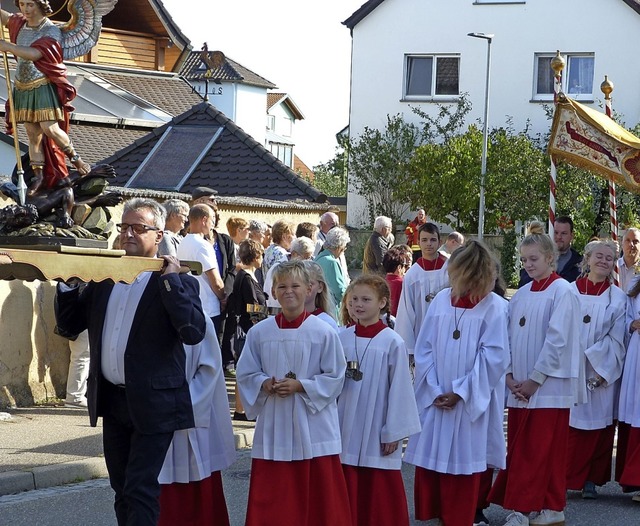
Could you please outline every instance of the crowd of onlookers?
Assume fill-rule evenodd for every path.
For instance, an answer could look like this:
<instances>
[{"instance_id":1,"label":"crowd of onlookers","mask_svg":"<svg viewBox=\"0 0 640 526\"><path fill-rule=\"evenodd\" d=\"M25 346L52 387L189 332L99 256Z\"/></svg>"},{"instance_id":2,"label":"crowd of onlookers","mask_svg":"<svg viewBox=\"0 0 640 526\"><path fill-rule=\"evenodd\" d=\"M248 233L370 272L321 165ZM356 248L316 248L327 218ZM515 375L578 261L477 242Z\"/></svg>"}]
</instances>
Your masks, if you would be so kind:
<instances>
[{"instance_id":1,"label":"crowd of onlookers","mask_svg":"<svg viewBox=\"0 0 640 526\"><path fill-rule=\"evenodd\" d=\"M288 523L354 525L410 523L401 470L402 461L415 466L415 515L418 520L438 519L443 526L488 525L483 510L492 502L512 511L504 525L563 525L567 490L580 490L584 499L598 498L597 488L610 480L614 438L618 430L615 478L627 492L640 491L640 359L640 280L634 278L640 259L640 231L632 227L624 234L621 257L616 243L593 238L581 255L573 246L573 223L568 216L556 219L553 239L534 221L519 247L522 266L519 289L508 299L496 256L482 243L453 232L444 237L421 209L406 229L407 244L396 244L389 217L377 217L364 249L362 272L351 279L343 256L351 238L332 211L322 215L318 225L282 219L269 224L232 215L226 222L227 233L220 232L216 196L205 190L195 194L193 202L136 200L126 202L118 242L128 255L161 255L167 263L159 277L146 273L130 285L59 285L59 324L67 336L87 329L93 355L88 395L91 418L105 417L105 455L116 496L117 519L139 513L160 524L229 524L220 474L235 458L224 380L235 382L234 421L256 421L246 525L273 523L286 510ZM138 414L137 403L151 392L163 407L191 403L193 419L175 412L142 425L153 413ZM179 274L180 260L200 262L203 271L193 278ZM156 343L144 352L132 344L143 334ZM157 469L161 490L157 499L148 476ZM126 478L144 478L145 497ZM123 433L133 437L126 456L120 451ZM150 369L145 373L134 365L139 358ZM175 354L163 354L161 337ZM506 442L504 435L504 408L508 410ZM147 511L134 511L143 499ZM187 387L191 398L177 398Z\"/></svg>"}]
</instances>

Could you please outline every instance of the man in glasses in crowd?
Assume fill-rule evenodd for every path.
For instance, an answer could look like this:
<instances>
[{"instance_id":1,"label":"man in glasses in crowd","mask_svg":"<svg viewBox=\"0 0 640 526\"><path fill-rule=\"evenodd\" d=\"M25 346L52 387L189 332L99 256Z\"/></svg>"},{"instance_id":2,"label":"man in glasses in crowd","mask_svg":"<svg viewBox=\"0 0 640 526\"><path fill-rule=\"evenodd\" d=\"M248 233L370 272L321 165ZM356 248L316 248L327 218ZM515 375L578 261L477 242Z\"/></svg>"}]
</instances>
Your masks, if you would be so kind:
<instances>
[{"instance_id":1,"label":"man in glasses in crowd","mask_svg":"<svg viewBox=\"0 0 640 526\"><path fill-rule=\"evenodd\" d=\"M194 421L191 399L185 375L185 353L183 344L192 345L201 342L205 333L205 320L198 294L198 283L191 275L179 273L180 263L174 256L163 256L165 263L162 271L141 273L132 283L92 282L80 290L78 284L58 284L56 314L58 328L64 335L75 335L88 328L91 355L87 394L90 423L95 426L99 416L103 416L103 442L105 459L115 497L114 507L118 525L133 524L140 526L156 525L159 514L159 487L158 476L175 430L193 427ZM120 247L130 256L155 257L165 224L165 211L159 204L150 199L134 199L125 203L122 221L118 226Z\"/></svg>"}]
</instances>

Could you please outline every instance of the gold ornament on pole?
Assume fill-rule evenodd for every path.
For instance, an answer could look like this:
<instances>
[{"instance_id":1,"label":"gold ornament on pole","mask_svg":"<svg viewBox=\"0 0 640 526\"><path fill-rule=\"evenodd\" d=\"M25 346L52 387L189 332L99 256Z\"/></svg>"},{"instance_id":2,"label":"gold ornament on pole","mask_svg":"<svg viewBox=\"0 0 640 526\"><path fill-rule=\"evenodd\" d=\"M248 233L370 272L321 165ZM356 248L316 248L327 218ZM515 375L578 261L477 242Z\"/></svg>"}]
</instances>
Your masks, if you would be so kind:
<instances>
[{"instance_id":1,"label":"gold ornament on pole","mask_svg":"<svg viewBox=\"0 0 640 526\"><path fill-rule=\"evenodd\" d=\"M607 75L604 75L604 80L601 84L600 88L603 93L605 96L605 100L610 100L611 96L611 94L614 88L614 83L609 80Z\"/></svg>"},{"instance_id":2,"label":"gold ornament on pole","mask_svg":"<svg viewBox=\"0 0 640 526\"><path fill-rule=\"evenodd\" d=\"M557 75L562 74L561 73L564 68L566 64L565 60L561 55L559 50L557 50L557 54L556 55L551 61L551 67L555 73Z\"/></svg>"}]
</instances>

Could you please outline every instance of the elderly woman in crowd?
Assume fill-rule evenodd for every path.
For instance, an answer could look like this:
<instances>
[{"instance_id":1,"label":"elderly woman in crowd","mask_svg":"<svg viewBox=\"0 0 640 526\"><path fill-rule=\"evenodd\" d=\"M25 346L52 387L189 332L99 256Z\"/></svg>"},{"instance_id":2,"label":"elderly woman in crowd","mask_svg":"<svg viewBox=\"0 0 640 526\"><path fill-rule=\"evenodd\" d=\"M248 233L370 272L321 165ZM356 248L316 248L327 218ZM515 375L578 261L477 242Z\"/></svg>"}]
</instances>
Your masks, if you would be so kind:
<instances>
[{"instance_id":1,"label":"elderly woman in crowd","mask_svg":"<svg viewBox=\"0 0 640 526\"><path fill-rule=\"evenodd\" d=\"M315 247L315 243L307 237L301 237L293 240L290 247L291 255L291 259L308 260L312 260ZM281 308L280 304L276 298L272 296L273 274L279 263L273 265L268 271L264 280L263 289L268 298L267 301L267 306Z\"/></svg>"},{"instance_id":2,"label":"elderly woman in crowd","mask_svg":"<svg viewBox=\"0 0 640 526\"><path fill-rule=\"evenodd\" d=\"M392 223L390 218L384 216L380 216L375 219L374 226L374 231L365 245L363 263L363 273L376 273L384 276L385 273L382 261L385 254L394 244L395 240L394 236L391 232L392 228Z\"/></svg>"},{"instance_id":3,"label":"elderly woman in crowd","mask_svg":"<svg viewBox=\"0 0 640 526\"><path fill-rule=\"evenodd\" d=\"M289 252L292 241L295 239L295 224L286 220L277 220L272 227L272 239L273 243L266 249L264 256L264 270L268 271L271 267L277 263L288 261Z\"/></svg>"},{"instance_id":4,"label":"elderly woman in crowd","mask_svg":"<svg viewBox=\"0 0 640 526\"><path fill-rule=\"evenodd\" d=\"M347 287L347 279L342 269L339 259L344 252L350 240L347 230L342 227L335 227L327 233L324 248L317 256L315 260L322 269L334 303L338 307L341 303L342 299Z\"/></svg>"}]
</instances>

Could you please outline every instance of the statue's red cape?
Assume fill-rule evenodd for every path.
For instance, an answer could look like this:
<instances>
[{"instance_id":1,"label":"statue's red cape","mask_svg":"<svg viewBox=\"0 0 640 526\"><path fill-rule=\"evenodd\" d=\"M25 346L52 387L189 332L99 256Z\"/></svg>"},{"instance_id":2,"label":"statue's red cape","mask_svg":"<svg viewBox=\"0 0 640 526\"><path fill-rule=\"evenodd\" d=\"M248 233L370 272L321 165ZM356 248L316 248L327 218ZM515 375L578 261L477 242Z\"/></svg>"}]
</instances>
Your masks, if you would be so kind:
<instances>
[{"instance_id":1,"label":"statue's red cape","mask_svg":"<svg viewBox=\"0 0 640 526\"><path fill-rule=\"evenodd\" d=\"M31 46L42 53L42 58L34 62L35 67L40 71L55 85L58 97L64 113L64 119L58 122L61 129L68 134L69 128L69 117L75 108L70 104L76 95L76 89L68 80L66 76L66 67L63 62L63 51L61 45L51 37L44 37L32 42ZM45 157L44 180L43 187L52 188L60 180L68 176L68 172L65 155L55 143L45 135L43 139L43 148ZM15 14L10 17L7 25L9 29L11 43L16 43L18 32L27 21L22 14ZM12 135L13 131L10 116L9 101L6 105L6 117L7 133Z\"/></svg>"}]
</instances>

